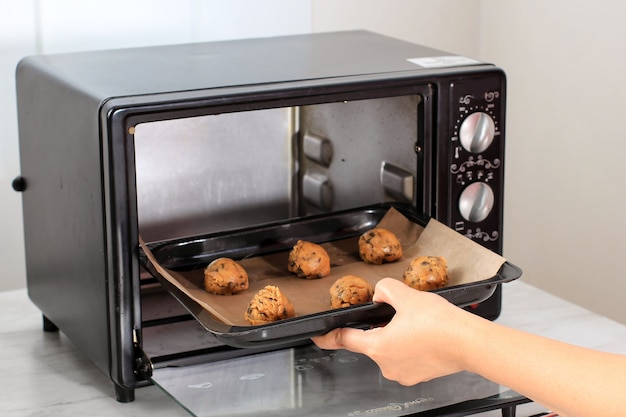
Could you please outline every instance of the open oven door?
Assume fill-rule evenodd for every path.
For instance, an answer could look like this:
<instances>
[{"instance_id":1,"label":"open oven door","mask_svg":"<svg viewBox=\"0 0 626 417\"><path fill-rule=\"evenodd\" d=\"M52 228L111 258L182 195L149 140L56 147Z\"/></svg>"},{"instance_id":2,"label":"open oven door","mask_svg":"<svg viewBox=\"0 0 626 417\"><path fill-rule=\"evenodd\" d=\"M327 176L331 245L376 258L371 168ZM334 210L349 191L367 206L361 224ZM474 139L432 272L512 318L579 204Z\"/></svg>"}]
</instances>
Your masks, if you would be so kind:
<instances>
[{"instance_id":1,"label":"open oven door","mask_svg":"<svg viewBox=\"0 0 626 417\"><path fill-rule=\"evenodd\" d=\"M310 344L302 346L261 353L215 362L155 368L151 380L194 416L233 416L254 415L260 417L297 416L349 416L368 415L401 416L462 416L495 409L514 409L515 405L529 401L521 396L474 374L462 372L409 387L385 379L376 364L367 357L345 351L324 351Z\"/></svg>"}]
</instances>

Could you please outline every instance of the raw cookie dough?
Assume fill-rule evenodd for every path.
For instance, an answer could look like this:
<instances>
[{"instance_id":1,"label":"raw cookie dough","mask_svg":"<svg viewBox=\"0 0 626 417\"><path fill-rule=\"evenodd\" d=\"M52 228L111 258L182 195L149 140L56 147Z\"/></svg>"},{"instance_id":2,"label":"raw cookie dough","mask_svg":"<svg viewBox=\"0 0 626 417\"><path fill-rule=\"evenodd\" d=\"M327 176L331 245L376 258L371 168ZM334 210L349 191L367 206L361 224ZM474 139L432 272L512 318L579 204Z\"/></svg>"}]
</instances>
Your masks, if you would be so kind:
<instances>
[{"instance_id":1,"label":"raw cookie dough","mask_svg":"<svg viewBox=\"0 0 626 417\"><path fill-rule=\"evenodd\" d=\"M231 295L248 289L249 283L247 273L243 267L235 261L229 258L218 258L211 262L204 270L204 287L207 292L220 295Z\"/></svg>"},{"instance_id":2,"label":"raw cookie dough","mask_svg":"<svg viewBox=\"0 0 626 417\"><path fill-rule=\"evenodd\" d=\"M361 277L353 275L347 275L337 280L330 288L331 304L331 308L340 308L372 301L374 290L371 284Z\"/></svg>"},{"instance_id":3,"label":"raw cookie dough","mask_svg":"<svg viewBox=\"0 0 626 417\"><path fill-rule=\"evenodd\" d=\"M322 278L330 274L330 259L328 254L324 248L319 245L307 241L299 240L293 248L289 255L288 264L288 270L296 274L301 278L312 279Z\"/></svg>"},{"instance_id":4,"label":"raw cookie dough","mask_svg":"<svg viewBox=\"0 0 626 417\"><path fill-rule=\"evenodd\" d=\"M253 325L260 325L296 316L295 311L293 306L289 299L282 293L277 286L268 285L256 293L250 302L244 316L247 321Z\"/></svg>"},{"instance_id":5,"label":"raw cookie dough","mask_svg":"<svg viewBox=\"0 0 626 417\"><path fill-rule=\"evenodd\" d=\"M431 290L443 287L447 284L448 280L447 263L446 258L439 256L420 256L413 259L403 274L403 279L406 284L411 287L422 291Z\"/></svg>"},{"instance_id":6,"label":"raw cookie dough","mask_svg":"<svg viewBox=\"0 0 626 417\"><path fill-rule=\"evenodd\" d=\"M375 228L366 232L361 235L358 242L359 250L359 254L362 260L368 263L378 265L387 262L393 262L399 260L403 254L402 246L398 239L393 232L383 228Z\"/></svg>"}]
</instances>

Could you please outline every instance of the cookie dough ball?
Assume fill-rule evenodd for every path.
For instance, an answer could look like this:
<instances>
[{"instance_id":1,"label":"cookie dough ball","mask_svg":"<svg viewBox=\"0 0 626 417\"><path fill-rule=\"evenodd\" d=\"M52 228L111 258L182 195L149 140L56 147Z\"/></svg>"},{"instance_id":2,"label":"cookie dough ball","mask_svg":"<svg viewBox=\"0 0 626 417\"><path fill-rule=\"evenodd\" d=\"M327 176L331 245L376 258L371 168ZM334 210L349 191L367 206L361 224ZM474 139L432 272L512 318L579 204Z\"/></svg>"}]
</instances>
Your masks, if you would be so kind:
<instances>
[{"instance_id":1,"label":"cookie dough ball","mask_svg":"<svg viewBox=\"0 0 626 417\"><path fill-rule=\"evenodd\" d=\"M444 257L430 256L420 256L413 259L403 274L404 283L413 288L424 291L431 290L443 287L447 284L448 280L447 262Z\"/></svg>"},{"instance_id":2,"label":"cookie dough ball","mask_svg":"<svg viewBox=\"0 0 626 417\"><path fill-rule=\"evenodd\" d=\"M347 275L337 280L330 288L331 306L333 308L340 308L372 301L374 290L371 284L361 277L353 275Z\"/></svg>"},{"instance_id":3,"label":"cookie dough ball","mask_svg":"<svg viewBox=\"0 0 626 417\"><path fill-rule=\"evenodd\" d=\"M295 316L295 311L293 306L289 299L282 293L277 286L268 285L256 293L250 302L244 316L247 321L253 325L258 325L265 324Z\"/></svg>"},{"instance_id":4,"label":"cookie dough ball","mask_svg":"<svg viewBox=\"0 0 626 417\"><path fill-rule=\"evenodd\" d=\"M322 278L330 274L330 259L328 254L324 248L319 245L310 242L299 240L290 253L288 261L288 270L296 274L301 278L312 279Z\"/></svg>"},{"instance_id":5,"label":"cookie dough ball","mask_svg":"<svg viewBox=\"0 0 626 417\"><path fill-rule=\"evenodd\" d=\"M204 270L204 287L207 292L220 295L231 295L248 289L249 283L248 276L244 268L234 260L227 258L218 258L211 262Z\"/></svg>"},{"instance_id":6,"label":"cookie dough ball","mask_svg":"<svg viewBox=\"0 0 626 417\"><path fill-rule=\"evenodd\" d=\"M400 242L393 232L383 228L374 228L361 235L358 242L359 250L359 254L362 260L368 263L378 265L387 262L393 262L398 260L402 257L403 253L402 247Z\"/></svg>"}]
</instances>

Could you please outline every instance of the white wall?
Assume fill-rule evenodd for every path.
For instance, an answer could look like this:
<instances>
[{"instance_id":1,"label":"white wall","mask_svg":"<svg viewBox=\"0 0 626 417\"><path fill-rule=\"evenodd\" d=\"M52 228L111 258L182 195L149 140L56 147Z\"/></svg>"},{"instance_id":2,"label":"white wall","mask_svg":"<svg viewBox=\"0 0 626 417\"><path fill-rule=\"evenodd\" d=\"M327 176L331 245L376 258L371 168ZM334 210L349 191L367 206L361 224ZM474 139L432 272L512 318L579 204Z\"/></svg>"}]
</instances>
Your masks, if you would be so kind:
<instances>
[{"instance_id":1,"label":"white wall","mask_svg":"<svg viewBox=\"0 0 626 417\"><path fill-rule=\"evenodd\" d=\"M313 30L317 32L341 30L365 29L413 42L422 44L468 57L478 57L480 50L480 38L479 33L480 13L479 0L313 0Z\"/></svg>"},{"instance_id":2,"label":"white wall","mask_svg":"<svg viewBox=\"0 0 626 417\"><path fill-rule=\"evenodd\" d=\"M509 83L507 168L505 218L505 254L523 267L527 281L626 324L626 275L624 265L626 250L626 173L623 167L626 154L626 130L624 126L626 107L626 24L626 3L617 1L592 2L580 0L482 0L481 48L483 57L492 59L507 70Z\"/></svg>"},{"instance_id":3,"label":"white wall","mask_svg":"<svg viewBox=\"0 0 626 417\"><path fill-rule=\"evenodd\" d=\"M17 114L15 102L15 87L14 78L15 64L23 55L35 53L36 35L33 2L22 1L0 0L0 161L0 290L24 287L25 277L21 204L21 196L11 189L11 180L20 173L19 168L17 129Z\"/></svg>"}]
</instances>

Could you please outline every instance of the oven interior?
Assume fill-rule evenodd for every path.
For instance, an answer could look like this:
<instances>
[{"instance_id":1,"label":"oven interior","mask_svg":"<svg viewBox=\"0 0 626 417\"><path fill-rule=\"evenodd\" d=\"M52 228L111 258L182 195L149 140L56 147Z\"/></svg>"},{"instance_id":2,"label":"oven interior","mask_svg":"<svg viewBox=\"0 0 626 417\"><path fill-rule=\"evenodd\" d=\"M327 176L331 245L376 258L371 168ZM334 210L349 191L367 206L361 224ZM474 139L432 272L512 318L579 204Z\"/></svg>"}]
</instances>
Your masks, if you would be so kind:
<instances>
[{"instance_id":1,"label":"oven interior","mask_svg":"<svg viewBox=\"0 0 626 417\"><path fill-rule=\"evenodd\" d=\"M389 202L420 207L426 204L420 190L427 178L420 160L424 141L420 120L422 96L418 94L355 100L344 100L298 106L278 107L146 122L134 125L135 173L139 234L146 243L227 231L305 216ZM146 271L140 270L142 347L155 366L162 363L215 360L250 353L224 346L209 333Z\"/></svg>"}]
</instances>

